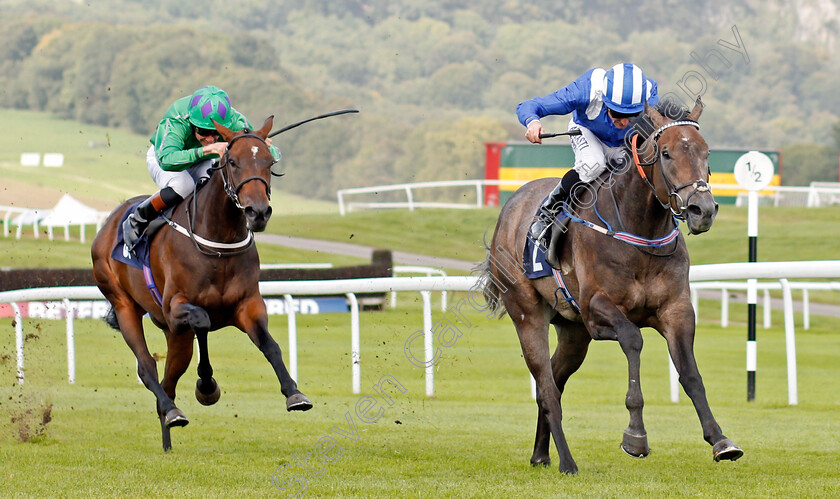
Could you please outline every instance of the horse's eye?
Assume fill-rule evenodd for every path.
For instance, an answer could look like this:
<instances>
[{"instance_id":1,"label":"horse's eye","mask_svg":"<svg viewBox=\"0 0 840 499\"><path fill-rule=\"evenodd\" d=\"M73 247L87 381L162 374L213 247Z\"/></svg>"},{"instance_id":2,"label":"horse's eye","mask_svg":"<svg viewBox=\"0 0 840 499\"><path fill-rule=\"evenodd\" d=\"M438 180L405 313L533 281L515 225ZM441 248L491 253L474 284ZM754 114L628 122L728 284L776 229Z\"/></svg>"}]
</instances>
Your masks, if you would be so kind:
<instances>
[{"instance_id":1,"label":"horse's eye","mask_svg":"<svg viewBox=\"0 0 840 499\"><path fill-rule=\"evenodd\" d=\"M671 159L671 157L669 153L666 149L663 149L661 153L664 158L667 159Z\"/></svg>"}]
</instances>

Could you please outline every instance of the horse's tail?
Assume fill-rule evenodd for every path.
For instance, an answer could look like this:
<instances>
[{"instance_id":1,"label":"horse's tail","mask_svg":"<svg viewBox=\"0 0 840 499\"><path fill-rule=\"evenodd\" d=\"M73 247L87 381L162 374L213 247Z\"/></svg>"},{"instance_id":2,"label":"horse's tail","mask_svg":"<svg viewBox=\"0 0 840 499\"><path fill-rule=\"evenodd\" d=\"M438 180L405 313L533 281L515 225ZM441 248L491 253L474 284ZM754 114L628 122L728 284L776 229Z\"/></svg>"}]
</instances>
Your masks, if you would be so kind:
<instances>
[{"instance_id":1,"label":"horse's tail","mask_svg":"<svg viewBox=\"0 0 840 499\"><path fill-rule=\"evenodd\" d=\"M102 319L105 323L115 330L120 331L119 325L114 308L111 306L106 314Z\"/></svg>"},{"instance_id":2,"label":"horse's tail","mask_svg":"<svg viewBox=\"0 0 840 499\"><path fill-rule=\"evenodd\" d=\"M485 243L485 248L487 252L487 257L484 262L480 263L473 268L473 273L478 275L478 281L477 286L483 293L486 303L486 308L490 313L489 317L494 317L501 318L507 313L501 298L501 292L496 282L491 269L492 264L489 246Z\"/></svg>"}]
</instances>

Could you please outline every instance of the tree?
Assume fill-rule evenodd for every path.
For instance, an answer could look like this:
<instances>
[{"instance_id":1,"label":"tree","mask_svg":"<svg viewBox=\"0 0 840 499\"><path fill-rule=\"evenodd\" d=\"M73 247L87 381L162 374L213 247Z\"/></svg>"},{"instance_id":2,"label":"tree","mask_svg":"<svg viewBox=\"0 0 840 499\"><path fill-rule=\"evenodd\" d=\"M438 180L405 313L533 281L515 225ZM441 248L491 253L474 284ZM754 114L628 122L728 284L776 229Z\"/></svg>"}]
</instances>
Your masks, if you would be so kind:
<instances>
[{"instance_id":1,"label":"tree","mask_svg":"<svg viewBox=\"0 0 840 499\"><path fill-rule=\"evenodd\" d=\"M834 182L838 181L838 150L834 147L810 143L800 143L782 148L782 181L783 185L806 186L815 181L825 181Z\"/></svg>"}]
</instances>

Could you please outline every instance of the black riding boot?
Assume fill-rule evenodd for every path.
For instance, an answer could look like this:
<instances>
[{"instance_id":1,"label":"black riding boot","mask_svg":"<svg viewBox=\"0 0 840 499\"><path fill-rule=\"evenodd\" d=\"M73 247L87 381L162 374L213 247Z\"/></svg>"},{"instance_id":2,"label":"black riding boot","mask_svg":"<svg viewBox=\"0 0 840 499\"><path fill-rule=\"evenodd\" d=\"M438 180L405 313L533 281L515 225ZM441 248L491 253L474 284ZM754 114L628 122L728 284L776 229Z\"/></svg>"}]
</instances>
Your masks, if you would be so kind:
<instances>
[{"instance_id":1,"label":"black riding boot","mask_svg":"<svg viewBox=\"0 0 840 499\"><path fill-rule=\"evenodd\" d=\"M170 187L166 187L143 201L135 210L123 223L123 236L124 242L129 251L133 251L136 242L146 229L151 221L156 218L169 207L173 206L183 199Z\"/></svg>"},{"instance_id":2,"label":"black riding boot","mask_svg":"<svg viewBox=\"0 0 840 499\"><path fill-rule=\"evenodd\" d=\"M155 194L142 202L126 219L123 223L123 236L124 242L129 251L133 251L135 244L148 226L151 220L157 217L159 212L153 205L153 200L156 196L159 197L159 194Z\"/></svg>"},{"instance_id":3,"label":"black riding boot","mask_svg":"<svg viewBox=\"0 0 840 499\"><path fill-rule=\"evenodd\" d=\"M549 228L556 218L562 209L569 192L572 192L580 181L579 175L577 171L573 169L564 175L564 176L540 207L539 211L531 225L529 231L529 236L534 240L536 244L543 247L547 247L547 243L544 239Z\"/></svg>"}]
</instances>

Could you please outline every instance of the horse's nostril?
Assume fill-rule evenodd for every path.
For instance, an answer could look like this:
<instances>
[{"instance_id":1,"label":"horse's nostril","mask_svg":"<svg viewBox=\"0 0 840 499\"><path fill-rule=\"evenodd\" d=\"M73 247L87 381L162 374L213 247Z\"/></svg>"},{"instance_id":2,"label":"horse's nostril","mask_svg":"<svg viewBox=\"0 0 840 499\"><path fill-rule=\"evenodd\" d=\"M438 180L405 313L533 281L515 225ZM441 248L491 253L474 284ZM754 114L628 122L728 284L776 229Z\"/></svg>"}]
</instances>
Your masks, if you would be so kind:
<instances>
[{"instance_id":1,"label":"horse's nostril","mask_svg":"<svg viewBox=\"0 0 840 499\"><path fill-rule=\"evenodd\" d=\"M252 219L256 217L257 216L257 212L253 207L249 206L245 207L244 212L245 216Z\"/></svg>"},{"instance_id":2,"label":"horse's nostril","mask_svg":"<svg viewBox=\"0 0 840 499\"><path fill-rule=\"evenodd\" d=\"M695 205L692 205L688 206L687 210L691 216L701 216L703 212L702 213L702 209L699 206Z\"/></svg>"}]
</instances>

